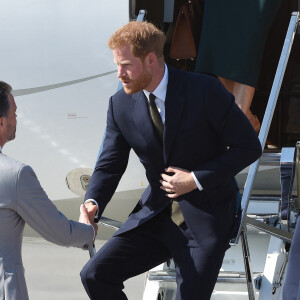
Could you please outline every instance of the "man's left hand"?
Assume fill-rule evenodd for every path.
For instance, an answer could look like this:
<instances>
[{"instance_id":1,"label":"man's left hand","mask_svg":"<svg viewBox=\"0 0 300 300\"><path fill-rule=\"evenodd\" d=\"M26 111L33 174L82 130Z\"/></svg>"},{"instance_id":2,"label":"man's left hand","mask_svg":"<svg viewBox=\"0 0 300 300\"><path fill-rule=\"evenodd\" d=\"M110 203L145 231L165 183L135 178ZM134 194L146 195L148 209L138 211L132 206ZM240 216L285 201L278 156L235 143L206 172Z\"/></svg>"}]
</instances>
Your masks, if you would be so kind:
<instances>
[{"instance_id":1,"label":"man's left hand","mask_svg":"<svg viewBox=\"0 0 300 300\"><path fill-rule=\"evenodd\" d=\"M184 194L188 193L197 188L197 186L192 175L190 171L183 169L171 166L166 169L165 168L166 173L173 173L173 175L161 174L162 180L160 180L161 185L161 189L167 192L166 196L170 198L176 198Z\"/></svg>"}]
</instances>

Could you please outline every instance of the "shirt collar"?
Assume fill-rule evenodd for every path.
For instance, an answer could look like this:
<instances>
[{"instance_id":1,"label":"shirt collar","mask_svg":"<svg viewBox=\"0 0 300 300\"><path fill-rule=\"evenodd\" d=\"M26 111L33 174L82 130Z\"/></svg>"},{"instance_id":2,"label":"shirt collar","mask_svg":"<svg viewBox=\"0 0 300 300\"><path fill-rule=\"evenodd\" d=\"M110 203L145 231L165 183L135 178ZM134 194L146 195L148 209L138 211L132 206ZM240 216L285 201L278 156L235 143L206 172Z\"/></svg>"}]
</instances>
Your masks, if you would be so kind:
<instances>
[{"instance_id":1,"label":"shirt collar","mask_svg":"<svg viewBox=\"0 0 300 300\"><path fill-rule=\"evenodd\" d=\"M168 69L166 63L165 65L165 70L164 75L161 81L154 91L151 93L153 94L158 98L163 101L165 101L167 89L168 79ZM149 96L150 92L143 90L144 93L149 100Z\"/></svg>"}]
</instances>

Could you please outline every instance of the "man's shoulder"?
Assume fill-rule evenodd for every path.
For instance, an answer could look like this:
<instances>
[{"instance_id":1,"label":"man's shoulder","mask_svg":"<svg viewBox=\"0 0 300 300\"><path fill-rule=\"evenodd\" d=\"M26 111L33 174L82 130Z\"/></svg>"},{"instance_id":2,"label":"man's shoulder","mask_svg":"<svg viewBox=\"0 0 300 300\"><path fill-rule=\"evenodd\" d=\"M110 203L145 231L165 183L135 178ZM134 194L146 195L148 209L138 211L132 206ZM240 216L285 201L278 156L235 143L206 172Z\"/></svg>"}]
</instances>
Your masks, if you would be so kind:
<instances>
[{"instance_id":1,"label":"man's shoulder","mask_svg":"<svg viewBox=\"0 0 300 300\"><path fill-rule=\"evenodd\" d=\"M33 170L30 166L23 163L15 159L2 154L0 154L0 168L3 172L0 173L0 181L4 182L5 180L12 181L19 181L20 177L22 177L22 178L34 175L35 177L35 174Z\"/></svg>"},{"instance_id":2,"label":"man's shoulder","mask_svg":"<svg viewBox=\"0 0 300 300\"><path fill-rule=\"evenodd\" d=\"M3 154L0 154L0 162L1 170L9 170L9 172L14 172L18 173L20 169L24 166L25 166L25 164L15 159L10 157Z\"/></svg>"},{"instance_id":3,"label":"man's shoulder","mask_svg":"<svg viewBox=\"0 0 300 300\"><path fill-rule=\"evenodd\" d=\"M215 76L207 74L183 70L168 66L169 74L169 80L173 81L177 81L183 83L187 83L185 84L192 83L197 85L194 87L204 86L208 87L207 86L219 84L219 81Z\"/></svg>"},{"instance_id":4,"label":"man's shoulder","mask_svg":"<svg viewBox=\"0 0 300 300\"><path fill-rule=\"evenodd\" d=\"M18 183L20 179L20 175L26 166L22 163L10 157L0 154L0 170L1 168L0 177L0 183L1 189L6 192L5 193L6 197L3 197L6 199L1 199L2 203L6 203L7 205L11 205L14 201Z\"/></svg>"},{"instance_id":5,"label":"man's shoulder","mask_svg":"<svg viewBox=\"0 0 300 300\"><path fill-rule=\"evenodd\" d=\"M126 98L130 98L133 96L130 94L126 94L123 88L120 89L111 97L115 99Z\"/></svg>"},{"instance_id":6,"label":"man's shoulder","mask_svg":"<svg viewBox=\"0 0 300 300\"><path fill-rule=\"evenodd\" d=\"M125 101L123 100L127 101L133 96L131 95L126 94L123 88L122 88L118 90L110 97L110 100L111 104L121 103Z\"/></svg>"},{"instance_id":7,"label":"man's shoulder","mask_svg":"<svg viewBox=\"0 0 300 300\"><path fill-rule=\"evenodd\" d=\"M142 90L132 94L127 94L124 90L123 88L119 90L111 97L111 103L113 106L117 106L119 109L123 108L127 110L130 107L134 104L136 100L141 98L144 94Z\"/></svg>"}]
</instances>

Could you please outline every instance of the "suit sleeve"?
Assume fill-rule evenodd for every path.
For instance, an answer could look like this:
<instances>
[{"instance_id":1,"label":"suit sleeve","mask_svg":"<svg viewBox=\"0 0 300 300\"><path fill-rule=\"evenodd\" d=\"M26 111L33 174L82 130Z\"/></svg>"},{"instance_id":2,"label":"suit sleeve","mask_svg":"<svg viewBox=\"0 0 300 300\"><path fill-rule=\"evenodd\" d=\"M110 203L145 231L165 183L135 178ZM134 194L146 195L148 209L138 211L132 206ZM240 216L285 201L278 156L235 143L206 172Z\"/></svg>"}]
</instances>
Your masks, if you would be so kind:
<instances>
[{"instance_id":1,"label":"suit sleeve","mask_svg":"<svg viewBox=\"0 0 300 300\"><path fill-rule=\"evenodd\" d=\"M257 135L248 119L235 103L234 98L223 86L220 81L212 81L213 86L209 86L207 90L205 107L206 117L213 131L220 138L220 144L224 145L226 149L219 155L208 161L195 170L193 170L195 175L205 191L210 191L225 183L228 179L233 177L260 157L262 153L261 145Z\"/></svg>"},{"instance_id":2,"label":"suit sleeve","mask_svg":"<svg viewBox=\"0 0 300 300\"><path fill-rule=\"evenodd\" d=\"M111 97L107 115L107 125L103 145L103 149L97 162L88 187L85 197L85 199L93 199L97 202L99 210L98 213L98 217L102 216L103 211L113 195L117 187L119 182L127 167L131 147L124 138L115 120L114 115L113 103Z\"/></svg>"},{"instance_id":3,"label":"suit sleeve","mask_svg":"<svg viewBox=\"0 0 300 300\"><path fill-rule=\"evenodd\" d=\"M82 247L92 243L94 238L94 231L92 225L83 224L75 221L69 220L59 211L48 197L41 186L34 172L30 166L23 165L18 173L17 190L16 209L19 215L23 218L25 222L47 240L59 245L64 246Z\"/></svg>"}]
</instances>

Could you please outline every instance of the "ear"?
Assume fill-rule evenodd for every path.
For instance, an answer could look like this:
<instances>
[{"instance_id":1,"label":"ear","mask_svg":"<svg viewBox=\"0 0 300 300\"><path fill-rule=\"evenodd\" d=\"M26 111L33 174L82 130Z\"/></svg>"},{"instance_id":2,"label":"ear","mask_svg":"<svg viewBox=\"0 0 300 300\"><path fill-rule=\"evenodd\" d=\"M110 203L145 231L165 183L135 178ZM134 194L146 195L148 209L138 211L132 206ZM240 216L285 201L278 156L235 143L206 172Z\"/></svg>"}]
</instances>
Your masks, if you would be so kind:
<instances>
[{"instance_id":1,"label":"ear","mask_svg":"<svg viewBox=\"0 0 300 300\"><path fill-rule=\"evenodd\" d=\"M4 125L4 117L0 117L0 126L3 127Z\"/></svg>"},{"instance_id":2,"label":"ear","mask_svg":"<svg viewBox=\"0 0 300 300\"><path fill-rule=\"evenodd\" d=\"M152 52L149 52L146 58L149 65L150 66L152 66L157 63L157 59L156 55Z\"/></svg>"}]
</instances>

